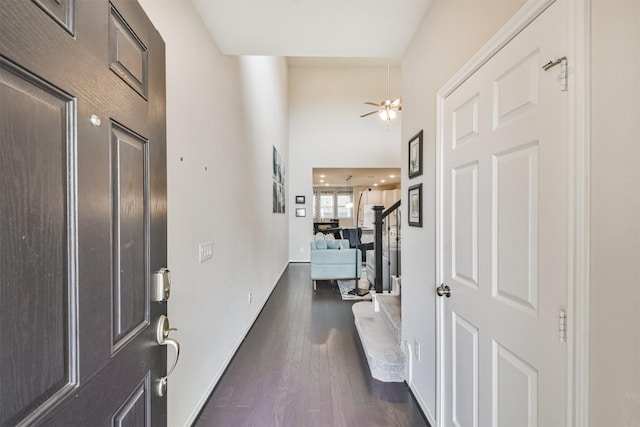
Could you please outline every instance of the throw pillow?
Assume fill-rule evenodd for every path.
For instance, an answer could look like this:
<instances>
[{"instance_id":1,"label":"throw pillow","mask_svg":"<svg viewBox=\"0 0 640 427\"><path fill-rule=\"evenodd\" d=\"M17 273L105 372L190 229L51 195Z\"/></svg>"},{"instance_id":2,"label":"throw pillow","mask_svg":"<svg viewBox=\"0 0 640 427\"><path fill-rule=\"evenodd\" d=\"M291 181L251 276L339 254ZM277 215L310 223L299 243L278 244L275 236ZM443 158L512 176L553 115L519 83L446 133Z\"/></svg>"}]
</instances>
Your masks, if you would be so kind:
<instances>
[{"instance_id":1,"label":"throw pillow","mask_svg":"<svg viewBox=\"0 0 640 427\"><path fill-rule=\"evenodd\" d=\"M316 243L316 249L327 249L327 241L323 239L316 239L315 245Z\"/></svg>"}]
</instances>

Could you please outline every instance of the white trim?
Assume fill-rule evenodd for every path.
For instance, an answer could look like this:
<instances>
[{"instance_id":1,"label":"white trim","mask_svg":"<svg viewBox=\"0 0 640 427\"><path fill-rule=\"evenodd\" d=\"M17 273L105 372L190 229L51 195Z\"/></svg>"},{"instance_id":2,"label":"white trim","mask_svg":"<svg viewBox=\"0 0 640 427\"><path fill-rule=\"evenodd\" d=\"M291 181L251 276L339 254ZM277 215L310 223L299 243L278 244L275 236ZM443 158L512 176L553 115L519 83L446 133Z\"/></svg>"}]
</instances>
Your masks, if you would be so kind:
<instances>
[{"instance_id":1,"label":"white trim","mask_svg":"<svg viewBox=\"0 0 640 427\"><path fill-rule=\"evenodd\" d=\"M568 338L567 426L588 426L589 372L589 241L590 137L591 98L590 93L590 18L591 0L569 1L569 42L570 66L569 93L571 104L569 112L570 128L570 139L572 151L572 210L569 218L573 233L571 242L573 267L570 271L568 294L569 333Z\"/></svg>"},{"instance_id":2,"label":"white trim","mask_svg":"<svg viewBox=\"0 0 640 427\"><path fill-rule=\"evenodd\" d=\"M405 353L407 362L405 369L407 386L411 391L427 420L430 426L436 426L436 419L425 402L422 396L416 388L413 382L413 361L414 351L412 346L408 341L404 341L404 346L403 350Z\"/></svg>"},{"instance_id":3,"label":"white trim","mask_svg":"<svg viewBox=\"0 0 640 427\"><path fill-rule=\"evenodd\" d=\"M436 426L435 420L433 416L429 410L422 397L413 386L413 383L407 383L410 389L417 402L421 408L430 426Z\"/></svg>"},{"instance_id":4,"label":"white trim","mask_svg":"<svg viewBox=\"0 0 640 427\"><path fill-rule=\"evenodd\" d=\"M443 112L443 107L445 96L441 90L436 97L436 134L435 155L436 183L435 187L436 191L435 204L435 220L436 258L435 262L436 268L436 287L443 283L443 271L442 258L443 246L442 238L443 234L442 225L442 199L443 195L442 186L443 181L442 174ZM442 329L444 324L443 313L443 298L436 298L436 409L436 422L431 425L438 426L443 426L444 398L446 391L444 388L443 373L444 347Z\"/></svg>"},{"instance_id":5,"label":"white trim","mask_svg":"<svg viewBox=\"0 0 640 427\"><path fill-rule=\"evenodd\" d=\"M515 37L545 10L557 0L529 0L522 8L518 10L510 20L500 29L496 33L478 52L476 52L466 64L443 85L437 95L440 98L446 98Z\"/></svg>"},{"instance_id":6,"label":"white trim","mask_svg":"<svg viewBox=\"0 0 640 427\"><path fill-rule=\"evenodd\" d=\"M571 228L570 241L570 274L568 286L569 337L568 342L567 388L567 426L588 426L589 366L589 190L590 140L590 12L591 0L569 1L569 29L570 75L569 87L571 99L569 112L572 153L571 187L572 201L569 222ZM442 265L442 184L443 104L445 99L552 4L557 0L529 0L437 93L436 104L436 286L443 282ZM444 426L444 410L443 355L444 350L442 329L443 321L442 298L436 306L436 421L433 425Z\"/></svg>"}]
</instances>

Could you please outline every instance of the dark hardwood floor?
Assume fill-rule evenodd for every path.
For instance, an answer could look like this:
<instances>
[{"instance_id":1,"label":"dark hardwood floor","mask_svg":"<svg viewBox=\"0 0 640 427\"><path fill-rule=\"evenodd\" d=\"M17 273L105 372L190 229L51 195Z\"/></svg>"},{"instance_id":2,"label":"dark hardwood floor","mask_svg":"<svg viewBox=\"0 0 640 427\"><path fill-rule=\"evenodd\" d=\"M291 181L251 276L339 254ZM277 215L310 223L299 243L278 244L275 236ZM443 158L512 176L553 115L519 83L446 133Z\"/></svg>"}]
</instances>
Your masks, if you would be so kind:
<instances>
[{"instance_id":1,"label":"dark hardwood floor","mask_svg":"<svg viewBox=\"0 0 640 427\"><path fill-rule=\"evenodd\" d=\"M216 387L195 424L201 427L248 426L271 427L333 426L358 427L389 426L429 426L404 383L384 383L372 378L354 324L350 301L342 301L335 285L319 283L317 292L313 292L309 264L290 264L251 330Z\"/></svg>"}]
</instances>

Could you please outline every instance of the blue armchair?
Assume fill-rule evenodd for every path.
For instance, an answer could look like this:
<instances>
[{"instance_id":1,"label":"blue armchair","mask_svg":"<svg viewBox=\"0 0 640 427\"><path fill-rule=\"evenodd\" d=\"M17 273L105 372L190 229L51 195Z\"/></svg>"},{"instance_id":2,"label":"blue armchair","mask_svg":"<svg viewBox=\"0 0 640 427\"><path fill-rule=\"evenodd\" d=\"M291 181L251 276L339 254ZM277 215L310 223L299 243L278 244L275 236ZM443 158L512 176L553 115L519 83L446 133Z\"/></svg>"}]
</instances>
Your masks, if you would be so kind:
<instances>
[{"instance_id":1,"label":"blue armchair","mask_svg":"<svg viewBox=\"0 0 640 427\"><path fill-rule=\"evenodd\" d=\"M356 228L344 228L342 231L343 238L349 240L349 248L356 248L360 250L362 254L362 261L365 262L365 257L366 251L374 249L374 242L365 243L361 243L362 229L360 228L354 229ZM357 229L357 234L355 233Z\"/></svg>"},{"instance_id":2,"label":"blue armchair","mask_svg":"<svg viewBox=\"0 0 640 427\"><path fill-rule=\"evenodd\" d=\"M360 278L362 270L362 255L359 249L350 249L348 241L344 239L338 240L326 240L320 238L310 242L311 278L313 281L314 290L316 290L316 280L349 279Z\"/></svg>"}]
</instances>

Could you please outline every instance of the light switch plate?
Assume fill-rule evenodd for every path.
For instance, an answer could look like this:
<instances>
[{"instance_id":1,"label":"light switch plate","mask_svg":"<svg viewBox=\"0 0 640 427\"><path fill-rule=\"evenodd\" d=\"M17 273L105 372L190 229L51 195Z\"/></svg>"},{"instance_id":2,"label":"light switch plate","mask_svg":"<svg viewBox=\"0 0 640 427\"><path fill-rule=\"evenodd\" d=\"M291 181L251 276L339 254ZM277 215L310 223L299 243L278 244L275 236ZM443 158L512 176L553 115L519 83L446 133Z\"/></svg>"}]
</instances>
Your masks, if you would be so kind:
<instances>
[{"instance_id":1,"label":"light switch plate","mask_svg":"<svg viewBox=\"0 0 640 427\"><path fill-rule=\"evenodd\" d=\"M199 262L201 263L213 257L213 244L210 240L209 242L206 242L199 244Z\"/></svg>"}]
</instances>

